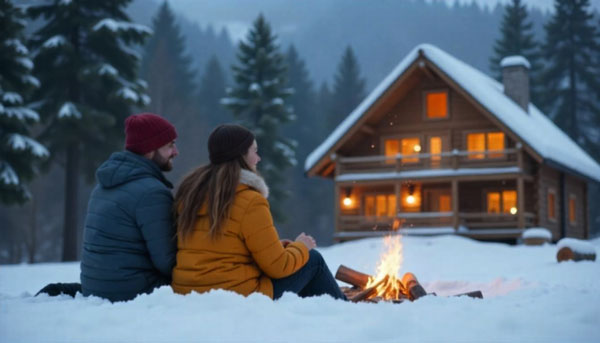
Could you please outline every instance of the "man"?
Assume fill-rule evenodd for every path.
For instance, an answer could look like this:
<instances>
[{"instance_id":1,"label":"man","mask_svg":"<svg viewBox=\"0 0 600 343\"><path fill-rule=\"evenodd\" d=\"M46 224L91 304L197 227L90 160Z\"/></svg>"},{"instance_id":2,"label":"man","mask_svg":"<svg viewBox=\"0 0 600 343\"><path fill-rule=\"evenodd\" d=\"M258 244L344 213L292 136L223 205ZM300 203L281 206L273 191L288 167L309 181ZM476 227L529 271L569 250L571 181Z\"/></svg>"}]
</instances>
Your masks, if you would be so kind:
<instances>
[{"instance_id":1,"label":"man","mask_svg":"<svg viewBox=\"0 0 600 343\"><path fill-rule=\"evenodd\" d=\"M80 279L82 292L84 296L93 295L108 299L113 302L130 300L143 293L150 293L157 287L170 284L172 270L175 264L176 248L175 232L172 220L172 210L173 198L170 190L173 186L162 173L172 169L172 160L179 154L175 142L177 135L174 126L158 115L147 113L129 116L125 122L126 144L124 151L114 153L97 169L96 176L98 183L92 192L85 221Z\"/></svg>"}]
</instances>

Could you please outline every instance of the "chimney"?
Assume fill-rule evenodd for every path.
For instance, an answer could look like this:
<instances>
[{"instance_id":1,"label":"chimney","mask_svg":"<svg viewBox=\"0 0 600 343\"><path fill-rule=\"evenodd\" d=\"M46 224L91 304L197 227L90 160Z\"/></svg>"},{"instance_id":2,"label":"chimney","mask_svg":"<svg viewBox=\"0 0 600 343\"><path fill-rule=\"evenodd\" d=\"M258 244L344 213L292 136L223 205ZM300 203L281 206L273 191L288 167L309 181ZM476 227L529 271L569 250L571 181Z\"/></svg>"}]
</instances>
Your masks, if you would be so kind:
<instances>
[{"instance_id":1,"label":"chimney","mask_svg":"<svg viewBox=\"0 0 600 343\"><path fill-rule=\"evenodd\" d=\"M525 57L516 55L517 56L509 56L502 59L500 63L502 71L502 79L504 87L504 93L514 101L528 113L528 106L530 98L529 89L529 77L528 72L530 68L530 64Z\"/></svg>"}]
</instances>

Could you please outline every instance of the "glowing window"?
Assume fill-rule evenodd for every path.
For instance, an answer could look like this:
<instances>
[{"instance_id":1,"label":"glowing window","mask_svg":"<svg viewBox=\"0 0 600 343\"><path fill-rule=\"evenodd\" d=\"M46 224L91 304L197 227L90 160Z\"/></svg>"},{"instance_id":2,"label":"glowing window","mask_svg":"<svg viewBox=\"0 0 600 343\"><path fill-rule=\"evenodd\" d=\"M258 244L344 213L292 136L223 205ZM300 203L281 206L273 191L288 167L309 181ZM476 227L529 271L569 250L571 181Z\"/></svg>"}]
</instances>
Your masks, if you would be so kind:
<instances>
[{"instance_id":1,"label":"glowing window","mask_svg":"<svg viewBox=\"0 0 600 343\"><path fill-rule=\"evenodd\" d=\"M499 192L488 192L487 197L487 212L490 213L499 213L501 212L500 205L501 205L500 198L501 196Z\"/></svg>"},{"instance_id":2,"label":"glowing window","mask_svg":"<svg viewBox=\"0 0 600 343\"><path fill-rule=\"evenodd\" d=\"M386 163L391 164L395 162L395 158L396 154L400 153L400 142L397 140L385 140L385 156L390 158L386 159Z\"/></svg>"},{"instance_id":3,"label":"glowing window","mask_svg":"<svg viewBox=\"0 0 600 343\"><path fill-rule=\"evenodd\" d=\"M555 204L555 195L554 191L550 190L549 190L547 195L548 207L548 219L554 220L556 219Z\"/></svg>"},{"instance_id":4,"label":"glowing window","mask_svg":"<svg viewBox=\"0 0 600 343\"><path fill-rule=\"evenodd\" d=\"M431 165L434 166L439 166L441 158L442 157L438 154L441 154L442 150L442 141L441 137L430 137L429 142L430 154L432 154L431 159Z\"/></svg>"},{"instance_id":5,"label":"glowing window","mask_svg":"<svg viewBox=\"0 0 600 343\"><path fill-rule=\"evenodd\" d=\"M365 215L368 216L375 216L375 197L373 196L366 196L365 199Z\"/></svg>"},{"instance_id":6,"label":"glowing window","mask_svg":"<svg viewBox=\"0 0 600 343\"><path fill-rule=\"evenodd\" d=\"M503 204L502 212L505 213L509 213L516 214L511 211L513 208L517 210L517 192L513 190L507 190L502 192L502 206Z\"/></svg>"},{"instance_id":7,"label":"glowing window","mask_svg":"<svg viewBox=\"0 0 600 343\"><path fill-rule=\"evenodd\" d=\"M490 132L488 133L475 133L467 134L467 150L470 152L486 152L484 151L492 152L487 154L489 158L500 158L505 156L502 152L505 148L505 137L503 132ZM485 159L486 154L482 153L475 153L468 156L469 159Z\"/></svg>"},{"instance_id":8,"label":"glowing window","mask_svg":"<svg viewBox=\"0 0 600 343\"><path fill-rule=\"evenodd\" d=\"M439 200L439 211L442 212L449 212L452 210L451 207L451 196L449 195L440 195Z\"/></svg>"},{"instance_id":9,"label":"glowing window","mask_svg":"<svg viewBox=\"0 0 600 343\"><path fill-rule=\"evenodd\" d=\"M448 117L448 111L447 92L431 92L426 94L426 108L427 118L435 119Z\"/></svg>"},{"instance_id":10,"label":"glowing window","mask_svg":"<svg viewBox=\"0 0 600 343\"><path fill-rule=\"evenodd\" d=\"M396 215L396 203L397 205L396 196L394 195L388 195L387 199L388 199L387 213L388 217L395 217Z\"/></svg>"},{"instance_id":11,"label":"glowing window","mask_svg":"<svg viewBox=\"0 0 600 343\"><path fill-rule=\"evenodd\" d=\"M487 134L487 150L492 151L490 152L497 151L501 151L505 149L505 144L504 133L500 132L492 132ZM503 157L503 153L493 153L488 155L488 157L493 158L499 158Z\"/></svg>"},{"instance_id":12,"label":"glowing window","mask_svg":"<svg viewBox=\"0 0 600 343\"><path fill-rule=\"evenodd\" d=\"M378 195L369 195L365 196L365 215L370 216L385 217L383 216L394 217L396 214L396 196L392 194L380 194Z\"/></svg>"},{"instance_id":13,"label":"glowing window","mask_svg":"<svg viewBox=\"0 0 600 343\"><path fill-rule=\"evenodd\" d=\"M576 198L574 195L570 195L569 198L569 220L570 224L575 224L576 222Z\"/></svg>"},{"instance_id":14,"label":"glowing window","mask_svg":"<svg viewBox=\"0 0 600 343\"><path fill-rule=\"evenodd\" d=\"M473 133L467 135L467 148L468 152L485 152L485 133ZM482 159L486 156L482 153L478 154L469 154L468 157L470 159Z\"/></svg>"},{"instance_id":15,"label":"glowing window","mask_svg":"<svg viewBox=\"0 0 600 343\"><path fill-rule=\"evenodd\" d=\"M413 155L417 154L421 151L420 138L402 138L401 141L401 151L402 155ZM419 161L419 157L403 157L402 160L403 163L415 163Z\"/></svg>"}]
</instances>

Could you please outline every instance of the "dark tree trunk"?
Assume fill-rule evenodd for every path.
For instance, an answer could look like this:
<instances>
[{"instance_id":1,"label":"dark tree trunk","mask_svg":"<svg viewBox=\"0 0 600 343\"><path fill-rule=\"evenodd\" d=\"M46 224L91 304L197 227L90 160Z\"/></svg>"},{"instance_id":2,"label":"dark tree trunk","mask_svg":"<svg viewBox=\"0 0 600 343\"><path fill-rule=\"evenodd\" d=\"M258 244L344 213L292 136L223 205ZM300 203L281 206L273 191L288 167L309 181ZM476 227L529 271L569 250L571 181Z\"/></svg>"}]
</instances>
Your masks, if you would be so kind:
<instances>
[{"instance_id":1,"label":"dark tree trunk","mask_svg":"<svg viewBox=\"0 0 600 343\"><path fill-rule=\"evenodd\" d=\"M31 212L29 232L30 232L29 237L28 251L29 263L35 263L35 255L37 247L36 241L37 239L37 200L34 195L31 201Z\"/></svg>"},{"instance_id":2,"label":"dark tree trunk","mask_svg":"<svg viewBox=\"0 0 600 343\"><path fill-rule=\"evenodd\" d=\"M77 260L77 246L78 206L79 176L79 153L78 144L74 143L67 148L66 168L65 173L65 192L64 215L63 248L62 261L73 261Z\"/></svg>"}]
</instances>

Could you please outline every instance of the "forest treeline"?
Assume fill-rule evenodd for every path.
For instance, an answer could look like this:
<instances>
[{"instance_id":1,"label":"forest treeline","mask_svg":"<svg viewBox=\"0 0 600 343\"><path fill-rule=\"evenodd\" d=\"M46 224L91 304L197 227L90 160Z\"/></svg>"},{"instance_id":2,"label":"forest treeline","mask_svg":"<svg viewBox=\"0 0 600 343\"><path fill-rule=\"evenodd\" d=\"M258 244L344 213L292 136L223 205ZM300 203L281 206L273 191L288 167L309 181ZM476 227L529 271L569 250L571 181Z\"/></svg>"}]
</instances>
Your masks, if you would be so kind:
<instances>
[{"instance_id":1,"label":"forest treeline","mask_svg":"<svg viewBox=\"0 0 600 343\"><path fill-rule=\"evenodd\" d=\"M504 56L521 54L531 62L532 101L596 159L600 161L600 38L598 15L591 10L589 1L556 0L554 12L546 15L526 7L518 0L489 11L473 5L447 6L441 2L398 2L382 5L330 1L329 12L319 12L306 25L291 32L278 32L268 16L258 12L243 40L234 43L226 28L196 23L175 12L167 2L112 0L95 3L80 3L76 0L44 2L0 0L1 47L0 80L0 192L2 224L0 228L0 263L76 260L79 255L81 230L96 167L112 152L123 148L123 118L132 113L150 111L166 116L177 128L180 153L167 177L176 183L194 167L207 162L206 140L212 128L224 122L239 122L255 131L263 160L259 167L273 191L270 201L277 227L282 237L293 237L302 231L312 234L322 246L332 243L333 219L333 181L304 177L305 157L359 104L369 92L417 43L430 42L493 76L499 77L498 62ZM600 211L591 206L591 232L600 232ZM590 204L600 201L597 185L592 185Z\"/></svg>"}]
</instances>

